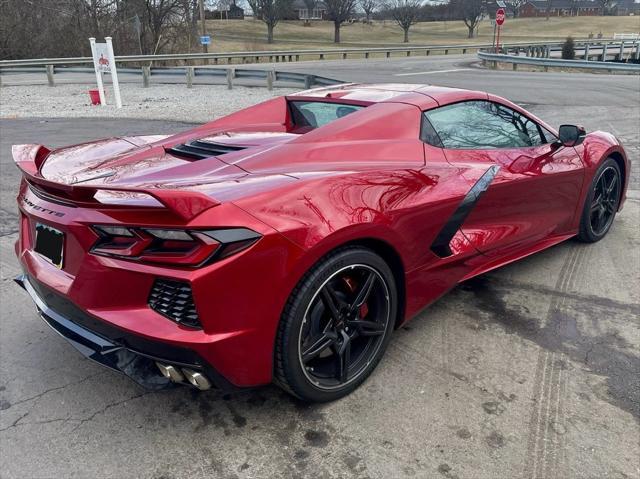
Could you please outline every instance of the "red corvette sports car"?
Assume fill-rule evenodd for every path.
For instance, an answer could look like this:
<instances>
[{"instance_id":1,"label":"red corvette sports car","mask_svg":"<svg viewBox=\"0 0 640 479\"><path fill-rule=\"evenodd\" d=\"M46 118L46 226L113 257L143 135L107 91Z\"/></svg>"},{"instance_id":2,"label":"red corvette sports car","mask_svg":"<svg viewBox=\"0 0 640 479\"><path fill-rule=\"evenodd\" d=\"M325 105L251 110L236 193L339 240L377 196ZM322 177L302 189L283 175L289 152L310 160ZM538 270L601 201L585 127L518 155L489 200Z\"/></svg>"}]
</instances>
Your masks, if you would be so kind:
<instances>
[{"instance_id":1,"label":"red corvette sports car","mask_svg":"<svg viewBox=\"0 0 640 479\"><path fill-rule=\"evenodd\" d=\"M24 174L18 198L21 232L15 249L25 273L16 279L35 301L41 318L87 356L153 389L184 382L200 389L246 387L274 382L304 401L328 401L344 396L364 381L380 360L394 330L460 282L573 237L590 243L604 238L624 200L630 165L620 142L610 134L564 124L558 131L513 103L487 93L421 85L354 85L348 84L278 97L177 135L114 138L52 150L40 145L14 145L14 160Z\"/></svg>"}]
</instances>

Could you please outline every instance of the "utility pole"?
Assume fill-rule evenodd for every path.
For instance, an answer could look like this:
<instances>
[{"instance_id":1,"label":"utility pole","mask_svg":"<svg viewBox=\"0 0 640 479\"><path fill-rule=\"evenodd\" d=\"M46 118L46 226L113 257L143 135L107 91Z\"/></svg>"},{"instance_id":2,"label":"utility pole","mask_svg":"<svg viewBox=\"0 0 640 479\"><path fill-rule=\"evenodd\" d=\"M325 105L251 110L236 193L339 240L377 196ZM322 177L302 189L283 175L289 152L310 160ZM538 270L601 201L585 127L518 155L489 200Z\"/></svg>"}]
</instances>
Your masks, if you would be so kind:
<instances>
[{"instance_id":1,"label":"utility pole","mask_svg":"<svg viewBox=\"0 0 640 479\"><path fill-rule=\"evenodd\" d=\"M206 36L206 24L205 15L204 0L198 0L199 6L200 17L201 25L201 36ZM208 53L208 45L204 43L202 44L204 53ZM204 63L208 65L208 59L205 59Z\"/></svg>"}]
</instances>

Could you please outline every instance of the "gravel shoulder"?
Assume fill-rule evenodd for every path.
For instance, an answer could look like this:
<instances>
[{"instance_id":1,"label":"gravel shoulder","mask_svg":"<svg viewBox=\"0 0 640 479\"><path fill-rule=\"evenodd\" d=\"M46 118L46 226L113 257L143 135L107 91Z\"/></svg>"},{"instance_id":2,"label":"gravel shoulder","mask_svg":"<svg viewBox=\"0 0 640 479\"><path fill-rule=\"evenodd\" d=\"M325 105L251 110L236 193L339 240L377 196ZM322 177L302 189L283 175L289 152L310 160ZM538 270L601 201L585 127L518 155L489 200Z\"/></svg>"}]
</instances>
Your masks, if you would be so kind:
<instances>
[{"instance_id":1,"label":"gravel shoulder","mask_svg":"<svg viewBox=\"0 0 640 479\"><path fill-rule=\"evenodd\" d=\"M230 91L224 85L195 85L190 90L184 85L159 84L144 88L140 85L126 84L121 86L123 108L117 109L114 104L113 90L110 86L106 88L107 106L91 106L88 91L92 86L76 84L66 84L50 87L41 85L19 86L4 86L0 88L0 117L5 119L42 117L51 118L91 117L161 119L194 122L206 122L268 99L293 92L295 89L277 88L271 91L261 87L237 87Z\"/></svg>"}]
</instances>

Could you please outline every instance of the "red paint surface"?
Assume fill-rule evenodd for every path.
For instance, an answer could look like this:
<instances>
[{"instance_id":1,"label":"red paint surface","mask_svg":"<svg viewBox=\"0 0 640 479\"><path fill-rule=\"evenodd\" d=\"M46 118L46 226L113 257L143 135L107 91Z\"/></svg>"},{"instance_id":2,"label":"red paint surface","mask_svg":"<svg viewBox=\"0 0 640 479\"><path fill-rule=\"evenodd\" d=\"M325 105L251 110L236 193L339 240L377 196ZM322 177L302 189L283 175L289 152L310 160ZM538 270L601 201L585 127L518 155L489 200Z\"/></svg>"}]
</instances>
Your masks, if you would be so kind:
<instances>
[{"instance_id":1,"label":"red paint surface","mask_svg":"<svg viewBox=\"0 0 640 479\"><path fill-rule=\"evenodd\" d=\"M307 270L326 253L346 243L361 242L396 253L404 272L405 309L401 324L464 279L525 256L575 235L585 194L599 163L610 154L619 155L628 173L629 163L619 142L608 133L594 132L576 149L551 145L511 150L458 151L440 149L423 143L419 137L422 110L468 99L487 99L502 103L553 129L515 105L486 93L416 85L336 86L298 94L294 98L346 102L369 107L305 134L294 134L285 98L277 98L171 137L156 136L102 140L51 151L37 145L14 146L14 156L26 179L48 193L78 206L73 208L35 195L23 179L19 199L21 233L15 251L28 274L55 290L86 311L125 330L147 337L194 349L231 382L242 387L271 381L273 348L278 321L289 294ZM200 268L172 267L97 256L88 252L97 239L91 224L197 228L246 227L264 236L246 251ZM204 330L186 329L151 310L147 305L148 293L156 276L189 280ZM501 166L498 174L451 242L452 257L438 258L429 246L475 182L494 164ZM32 251L34 223L43 222L65 232L65 262L61 271ZM240 151L196 161L174 156L165 150L184 141L205 138L209 141L247 147ZM96 192L119 200L117 205L101 205L92 198Z\"/></svg>"}]
</instances>

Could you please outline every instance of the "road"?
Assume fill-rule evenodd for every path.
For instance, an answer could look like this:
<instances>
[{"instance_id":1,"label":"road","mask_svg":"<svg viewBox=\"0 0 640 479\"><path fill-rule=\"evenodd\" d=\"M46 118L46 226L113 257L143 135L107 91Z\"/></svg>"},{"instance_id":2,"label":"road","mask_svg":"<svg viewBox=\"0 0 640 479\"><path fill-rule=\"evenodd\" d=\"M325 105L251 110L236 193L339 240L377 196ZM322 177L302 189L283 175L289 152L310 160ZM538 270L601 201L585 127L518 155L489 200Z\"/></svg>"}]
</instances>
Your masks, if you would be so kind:
<instances>
[{"instance_id":1,"label":"road","mask_svg":"<svg viewBox=\"0 0 640 479\"><path fill-rule=\"evenodd\" d=\"M13 201L19 176L8 155L11 143L40 142L55 146L111 135L173 132L190 126L167 121L49 119L0 120L1 294L0 353L0 468L3 478L70 477L218 478L319 477L487 479L502 478L623 478L639 476L640 376L639 195L640 105L638 77L612 75L506 72L473 69L470 57L458 57L287 64L286 68L354 81L426 82L486 90L515 99L552 124L581 123L589 129L611 130L623 140L635 166L628 202L605 240L590 246L571 241L461 285L395 334L385 357L373 376L354 394L336 403L307 406L270 387L228 395L179 389L157 393L146 393L127 379L86 361L37 318L29 298L10 281L18 269L12 250L17 225Z\"/></svg>"}]
</instances>

